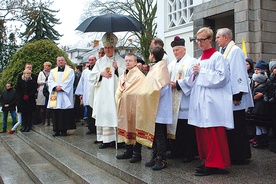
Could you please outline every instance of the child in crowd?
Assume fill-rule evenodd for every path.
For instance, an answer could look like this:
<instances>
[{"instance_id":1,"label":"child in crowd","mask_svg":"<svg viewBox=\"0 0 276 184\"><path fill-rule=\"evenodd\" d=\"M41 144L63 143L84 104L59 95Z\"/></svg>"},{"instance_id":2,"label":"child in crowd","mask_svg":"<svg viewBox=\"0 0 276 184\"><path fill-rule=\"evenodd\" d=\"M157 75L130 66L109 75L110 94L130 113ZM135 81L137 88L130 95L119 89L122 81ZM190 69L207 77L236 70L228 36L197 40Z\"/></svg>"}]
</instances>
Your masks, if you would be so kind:
<instances>
[{"instance_id":1,"label":"child in crowd","mask_svg":"<svg viewBox=\"0 0 276 184\"><path fill-rule=\"evenodd\" d=\"M261 149L267 147L268 135L267 125L271 124L271 120L269 114L270 114L269 109L266 103L264 102L263 95L265 93L265 89L267 77L265 70L267 64L263 61L259 61L256 65L255 68L255 72L252 76L252 80L254 81L253 95L254 103L254 107L249 109L248 114L249 112L248 120L249 120L255 124L256 124L256 135L255 140L252 141L252 147Z\"/></svg>"}]
</instances>

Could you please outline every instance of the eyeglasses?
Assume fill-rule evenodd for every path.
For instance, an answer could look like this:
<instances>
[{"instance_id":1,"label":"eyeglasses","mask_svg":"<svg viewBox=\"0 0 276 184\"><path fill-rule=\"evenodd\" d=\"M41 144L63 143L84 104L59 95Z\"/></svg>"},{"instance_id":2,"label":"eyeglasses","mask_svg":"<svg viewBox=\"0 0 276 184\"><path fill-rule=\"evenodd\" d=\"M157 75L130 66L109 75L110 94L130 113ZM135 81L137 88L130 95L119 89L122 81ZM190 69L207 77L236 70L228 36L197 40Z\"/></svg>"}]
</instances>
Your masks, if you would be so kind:
<instances>
[{"instance_id":1,"label":"eyeglasses","mask_svg":"<svg viewBox=\"0 0 276 184\"><path fill-rule=\"evenodd\" d=\"M210 38L211 37L206 37L208 38L196 38L195 41L198 42L202 42Z\"/></svg>"},{"instance_id":2,"label":"eyeglasses","mask_svg":"<svg viewBox=\"0 0 276 184\"><path fill-rule=\"evenodd\" d=\"M99 52L99 54L104 54L104 52Z\"/></svg>"}]
</instances>

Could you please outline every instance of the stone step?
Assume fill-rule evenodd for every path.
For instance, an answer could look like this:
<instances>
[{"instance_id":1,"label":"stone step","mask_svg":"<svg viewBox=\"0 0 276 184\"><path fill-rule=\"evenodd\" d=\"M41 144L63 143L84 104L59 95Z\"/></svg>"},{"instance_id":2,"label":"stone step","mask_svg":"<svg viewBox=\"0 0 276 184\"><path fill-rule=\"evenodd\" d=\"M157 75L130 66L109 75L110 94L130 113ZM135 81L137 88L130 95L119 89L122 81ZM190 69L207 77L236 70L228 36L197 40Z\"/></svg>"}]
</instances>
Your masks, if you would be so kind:
<instances>
[{"instance_id":1,"label":"stone step","mask_svg":"<svg viewBox=\"0 0 276 184\"><path fill-rule=\"evenodd\" d=\"M29 145L16 135L12 135L6 134L8 135L2 135L1 138L3 144L7 150L8 150L15 160L14 161L11 157L9 162L17 162L16 161L20 164L22 168L15 170L17 168L13 168L13 165L8 165L9 171L10 169L9 175L13 175L15 173L20 175L21 172L24 176L24 170L28 174L31 179L25 181L25 177L23 179L22 176L17 178L13 178L4 183L69 183L67 184L73 183L77 183L69 177L36 151ZM1 167L3 165L1 162ZM18 181L21 178L22 180Z\"/></svg>"},{"instance_id":2,"label":"stone step","mask_svg":"<svg viewBox=\"0 0 276 184\"><path fill-rule=\"evenodd\" d=\"M52 141L64 146L71 151L91 162L93 164L115 176L120 178L128 183L148 183L152 184L167 183L176 184L183 183L187 184L192 183L227 183L231 184L240 183L262 183L275 183L276 179L274 172L276 160L275 154L268 149L252 149L252 157L250 160L250 164L246 165L234 165L227 169L230 174L223 174L200 177L194 175L196 167L203 163L198 158L190 163L183 163L182 159L167 159L168 168L158 171L154 171L143 164L151 158L152 150L144 146L142 148L142 161L134 164L129 163L129 160L119 160L115 158L117 154L122 154L125 149L117 149L113 148L99 149L99 144L93 144L96 139L96 134L86 135L87 127L83 126L79 123L77 123L77 128L73 131L68 131L69 136L61 137L52 137L53 127L40 125L35 125L34 129L42 135L49 139L52 139ZM276 143L276 139L271 139L269 144Z\"/></svg>"},{"instance_id":3,"label":"stone step","mask_svg":"<svg viewBox=\"0 0 276 184\"><path fill-rule=\"evenodd\" d=\"M60 170L68 175L72 179L78 183L104 183L121 184L126 182L116 177L102 169L92 164L87 160L81 156L71 151L64 146L64 143L59 143L55 142L56 138L50 137L48 138L42 135L35 131L30 132L18 133L21 139L28 143L29 145L49 161L53 164Z\"/></svg>"},{"instance_id":4,"label":"stone step","mask_svg":"<svg viewBox=\"0 0 276 184\"><path fill-rule=\"evenodd\" d=\"M150 168L145 167L144 164L146 161L150 160L151 156L152 150L148 149L147 147L143 146L142 151L142 162L131 164L130 165L129 160L117 160L116 157L117 154L122 154L125 149L117 149L113 148L99 149L99 144L93 144L96 139L96 135L86 135L87 128L83 126L77 124L77 129L73 131L69 131L69 135L64 137L52 137L52 127L48 127L40 125L36 125L32 128L40 134L58 144L64 146L71 151L80 156L84 158L93 164L115 176L120 178L128 183L150 183L154 184L165 183L193 183L185 178L187 174L188 175L193 174L194 165L190 165L185 169L180 172L170 172L166 169L159 171L154 171ZM175 163L170 163L169 167L174 167ZM179 164L178 166L175 168L179 168Z\"/></svg>"},{"instance_id":5,"label":"stone step","mask_svg":"<svg viewBox=\"0 0 276 184\"><path fill-rule=\"evenodd\" d=\"M0 161L1 165L0 170L0 183L25 183L32 184L34 183L30 177L13 157L9 151L5 148L3 144L2 143L3 141L0 137L0 155L1 153Z\"/></svg>"},{"instance_id":6,"label":"stone step","mask_svg":"<svg viewBox=\"0 0 276 184\"><path fill-rule=\"evenodd\" d=\"M252 157L248 165L234 165L226 169L230 171L229 174L211 175L212 176L200 177L194 176L194 168L202 163L199 159L197 159L190 163L183 163L182 159L168 159L168 168L158 171L154 171L150 168L145 167L144 163L150 159L152 150L149 149L143 146L142 151L142 161L131 165L128 160L116 160L115 155L123 153L124 149L119 149L117 150L113 148L99 149L99 145L93 143L96 139L96 135L86 135L87 127L77 124L77 129L73 131L68 131L69 136L61 137L52 137L52 126L35 125L34 130L29 133L16 133L10 136L18 135L24 139L23 136L27 137L32 135L31 133L37 133L41 135L43 140L41 143L42 145L49 141L58 145L55 147L65 150L69 150L112 175L117 177L128 183L149 183L153 184L166 183L186 183L227 183L231 184L240 183L275 183L276 179L274 172L276 160L275 154L268 149L252 149ZM269 144L276 144L276 139L271 137ZM8 178L3 177L2 171L0 174L4 180ZM0 161L0 167L2 170L2 160ZM4 182L7 183L22 183L20 182ZM0 153L0 160L4 156ZM30 138L25 138L28 143ZM110 175L103 174L110 178ZM31 139L36 139L36 137L32 137ZM30 182L21 182L24 183L32 183ZM102 183L100 182L91 182L94 183ZM53 146L48 149L51 150ZM75 160L72 157L71 160ZM7 176L8 174L3 175Z\"/></svg>"}]
</instances>

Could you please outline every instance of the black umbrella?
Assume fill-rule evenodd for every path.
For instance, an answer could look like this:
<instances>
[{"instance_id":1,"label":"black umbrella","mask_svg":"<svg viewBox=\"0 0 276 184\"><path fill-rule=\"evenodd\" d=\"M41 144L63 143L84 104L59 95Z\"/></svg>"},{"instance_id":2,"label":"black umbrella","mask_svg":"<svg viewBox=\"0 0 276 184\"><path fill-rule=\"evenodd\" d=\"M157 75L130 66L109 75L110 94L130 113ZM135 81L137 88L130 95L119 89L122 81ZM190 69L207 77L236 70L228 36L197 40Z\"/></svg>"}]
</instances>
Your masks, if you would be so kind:
<instances>
[{"instance_id":1,"label":"black umbrella","mask_svg":"<svg viewBox=\"0 0 276 184\"><path fill-rule=\"evenodd\" d=\"M94 16L93 16L87 19L79 25L76 29L85 32L112 32L131 31L138 31L145 30L145 29L144 25L134 18L130 16L118 14L104 14L106 15Z\"/></svg>"}]
</instances>

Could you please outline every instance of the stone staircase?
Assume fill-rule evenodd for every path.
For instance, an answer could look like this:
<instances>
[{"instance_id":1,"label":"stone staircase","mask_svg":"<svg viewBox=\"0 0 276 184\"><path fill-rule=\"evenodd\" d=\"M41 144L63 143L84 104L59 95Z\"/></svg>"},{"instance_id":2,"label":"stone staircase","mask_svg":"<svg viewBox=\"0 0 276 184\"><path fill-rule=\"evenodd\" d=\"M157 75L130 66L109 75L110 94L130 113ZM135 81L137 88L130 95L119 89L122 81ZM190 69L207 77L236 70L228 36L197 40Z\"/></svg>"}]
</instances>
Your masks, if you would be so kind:
<instances>
[{"instance_id":1,"label":"stone staircase","mask_svg":"<svg viewBox=\"0 0 276 184\"><path fill-rule=\"evenodd\" d=\"M110 183L114 184L119 183L158 183L174 176L169 173L163 173L163 177L157 177L161 173L157 173L150 170L152 173L150 179L145 173L145 167L141 164L132 164L128 163L128 160L118 161L114 156L123 152L125 150L121 149L117 150L113 148L99 149L97 145L93 143L96 138L96 135L86 135L87 128L79 125L75 131L69 131L69 136L63 137L52 137L52 127L47 127L39 125L33 126L33 131L27 132L17 132L12 135L8 134L0 134L1 141L5 148L13 158L9 158L9 160L15 160L14 162L18 164L21 169L17 169L19 173L24 173L25 176L18 182L9 182L17 179L17 176L12 176L6 173L2 177L5 183L90 183L102 183L106 184ZM144 157L150 158L150 151L146 150ZM14 168L14 165L6 165L5 168ZM155 182L151 181L153 176L158 178ZM184 181L182 177L175 180Z\"/></svg>"},{"instance_id":2,"label":"stone staircase","mask_svg":"<svg viewBox=\"0 0 276 184\"><path fill-rule=\"evenodd\" d=\"M28 175L34 183L104 183L115 183L113 184L125 183L124 181L112 175L87 161L86 159L78 155L71 151L61 144L54 141L42 135L35 131L33 131L26 133L18 133L14 135L7 135L1 136L2 142L5 147L20 165ZM13 168L13 165L8 166L7 164L7 168ZM23 183L31 183L29 182L24 182L20 181Z\"/></svg>"},{"instance_id":3,"label":"stone staircase","mask_svg":"<svg viewBox=\"0 0 276 184\"><path fill-rule=\"evenodd\" d=\"M151 150L145 147L142 148L142 162L131 164L126 160L118 160L114 157L118 154L124 153L122 148L117 150L113 148L99 149L97 144L93 144L97 137L94 135L86 135L87 128L78 123L77 129L73 131L69 131L69 135L64 137L52 137L52 126L48 127L40 125L35 125L32 132L18 132L12 135L8 134L0 134L0 184L2 179L4 183L52 183L102 183L106 184L127 183L151 183L155 184L164 183L235 183L253 183L257 180L262 183L274 183L276 178L272 172L275 167L276 158L274 154L268 150L252 150L253 157L250 165L240 166L233 166L229 169L230 173L226 175L219 175L203 177L198 177L194 176L194 168L202 163L198 159L191 163L185 164L180 159L172 160L168 160L168 168L161 171L154 171L144 166L145 161L149 160L151 156Z\"/></svg>"},{"instance_id":4,"label":"stone staircase","mask_svg":"<svg viewBox=\"0 0 276 184\"><path fill-rule=\"evenodd\" d=\"M33 181L20 165L14 158L12 154L5 148L1 140L0 145L0 184L4 183L5 180L5 183L26 183L30 184L34 183Z\"/></svg>"}]
</instances>

